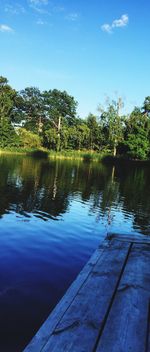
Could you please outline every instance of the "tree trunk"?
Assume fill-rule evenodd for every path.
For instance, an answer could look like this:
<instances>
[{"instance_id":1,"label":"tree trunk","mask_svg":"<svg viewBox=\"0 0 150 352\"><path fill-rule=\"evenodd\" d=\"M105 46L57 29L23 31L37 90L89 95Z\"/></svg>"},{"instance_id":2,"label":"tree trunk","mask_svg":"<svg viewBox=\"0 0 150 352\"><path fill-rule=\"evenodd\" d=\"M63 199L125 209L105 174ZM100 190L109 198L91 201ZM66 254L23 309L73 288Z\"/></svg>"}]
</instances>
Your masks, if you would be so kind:
<instances>
[{"instance_id":1,"label":"tree trunk","mask_svg":"<svg viewBox=\"0 0 150 352\"><path fill-rule=\"evenodd\" d=\"M61 126L61 116L59 114L58 125L58 134L60 132Z\"/></svg>"},{"instance_id":2,"label":"tree trunk","mask_svg":"<svg viewBox=\"0 0 150 352\"><path fill-rule=\"evenodd\" d=\"M38 132L39 134L42 133L43 129L43 125L41 116L39 117L38 126Z\"/></svg>"},{"instance_id":3,"label":"tree trunk","mask_svg":"<svg viewBox=\"0 0 150 352\"><path fill-rule=\"evenodd\" d=\"M58 124L58 128L57 126L58 131L58 135L57 146L57 152L60 151L60 136L61 122L61 117L59 114Z\"/></svg>"},{"instance_id":4,"label":"tree trunk","mask_svg":"<svg viewBox=\"0 0 150 352\"><path fill-rule=\"evenodd\" d=\"M116 147L116 145L114 145L113 156L115 157L117 152Z\"/></svg>"}]
</instances>

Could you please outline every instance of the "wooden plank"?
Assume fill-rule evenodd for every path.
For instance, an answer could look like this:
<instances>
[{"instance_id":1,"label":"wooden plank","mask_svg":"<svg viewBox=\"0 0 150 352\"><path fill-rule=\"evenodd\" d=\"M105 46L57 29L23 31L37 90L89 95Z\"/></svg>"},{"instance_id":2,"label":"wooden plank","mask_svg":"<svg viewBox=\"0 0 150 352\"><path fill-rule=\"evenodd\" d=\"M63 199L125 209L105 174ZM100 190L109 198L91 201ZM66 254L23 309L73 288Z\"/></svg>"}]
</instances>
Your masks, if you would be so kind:
<instances>
[{"instance_id":1,"label":"wooden plank","mask_svg":"<svg viewBox=\"0 0 150 352\"><path fill-rule=\"evenodd\" d=\"M149 301L149 307L147 319L147 334L146 343L146 347L145 352L150 352L150 298Z\"/></svg>"},{"instance_id":2,"label":"wooden plank","mask_svg":"<svg viewBox=\"0 0 150 352\"><path fill-rule=\"evenodd\" d=\"M110 241L105 240L94 253L88 262L79 274L75 281L72 284L66 293L49 316L47 319L33 338L29 344L24 350L24 352L39 352L46 343L59 321L65 313L65 312L68 308L80 289L87 279L89 275L98 261L102 255L106 248L110 246Z\"/></svg>"},{"instance_id":3,"label":"wooden plank","mask_svg":"<svg viewBox=\"0 0 150 352\"><path fill-rule=\"evenodd\" d=\"M150 246L148 245L134 244L131 251L126 267L116 293L113 305L107 320L103 331L100 331L98 348L96 348L96 352L146 352L147 337L148 317L150 293Z\"/></svg>"},{"instance_id":4,"label":"wooden plank","mask_svg":"<svg viewBox=\"0 0 150 352\"><path fill-rule=\"evenodd\" d=\"M103 323L119 282L127 260L131 246L130 244L116 241L111 241L110 246L104 251L99 260L90 274L87 280L78 292L75 298L66 312L53 331L46 345L41 351L46 352L52 351L55 352L69 352L67 351L73 352L82 351L91 352L94 346L99 333L99 329L103 326Z\"/></svg>"},{"instance_id":5,"label":"wooden plank","mask_svg":"<svg viewBox=\"0 0 150 352\"><path fill-rule=\"evenodd\" d=\"M107 235L107 239L110 240L114 239L117 240L127 242L135 243L150 244L150 235L146 235L136 234L132 233L134 234L127 234L121 233L123 234L117 233L113 233L109 232Z\"/></svg>"}]
</instances>

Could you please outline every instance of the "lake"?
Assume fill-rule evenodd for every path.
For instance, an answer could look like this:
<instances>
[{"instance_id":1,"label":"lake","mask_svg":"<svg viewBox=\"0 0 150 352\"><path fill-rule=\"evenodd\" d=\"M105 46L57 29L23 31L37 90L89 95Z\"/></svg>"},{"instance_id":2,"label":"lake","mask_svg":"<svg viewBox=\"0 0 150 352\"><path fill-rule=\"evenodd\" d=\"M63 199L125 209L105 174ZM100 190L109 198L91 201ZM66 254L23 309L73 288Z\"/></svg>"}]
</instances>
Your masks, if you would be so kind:
<instances>
[{"instance_id":1,"label":"lake","mask_svg":"<svg viewBox=\"0 0 150 352\"><path fill-rule=\"evenodd\" d=\"M142 233L144 237L150 234L150 168L122 165L116 167L99 164L76 161L51 161L22 156L7 156L1 155L0 160L0 300L0 351L7 352L21 352L70 285L94 251L106 235L108 231L123 234L129 233L133 234Z\"/></svg>"}]
</instances>

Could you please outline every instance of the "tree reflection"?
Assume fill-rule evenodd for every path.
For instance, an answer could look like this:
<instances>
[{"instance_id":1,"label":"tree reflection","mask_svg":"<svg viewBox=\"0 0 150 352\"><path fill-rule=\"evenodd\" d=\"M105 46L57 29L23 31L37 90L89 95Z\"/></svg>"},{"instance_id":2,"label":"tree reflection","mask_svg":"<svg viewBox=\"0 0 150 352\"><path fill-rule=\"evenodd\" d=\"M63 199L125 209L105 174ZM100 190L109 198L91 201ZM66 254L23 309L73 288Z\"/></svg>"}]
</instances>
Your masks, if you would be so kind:
<instances>
[{"instance_id":1,"label":"tree reflection","mask_svg":"<svg viewBox=\"0 0 150 352\"><path fill-rule=\"evenodd\" d=\"M124 218L129 214L133 216L133 228L148 235L150 227L149 215L150 213L150 185L149 181L150 177L150 170L147 168L124 165L113 167L100 164L66 161L50 161L43 159L40 160L29 157L17 156L0 156L0 215L1 217L11 211L15 212L26 217L35 216L39 217L44 220L54 219L56 220L69 210L70 204L72 200L78 197L84 202L89 202L89 213L95 213L97 221L104 221L109 224L112 220L111 215L111 208L116 209L119 207L124 213Z\"/></svg>"}]
</instances>

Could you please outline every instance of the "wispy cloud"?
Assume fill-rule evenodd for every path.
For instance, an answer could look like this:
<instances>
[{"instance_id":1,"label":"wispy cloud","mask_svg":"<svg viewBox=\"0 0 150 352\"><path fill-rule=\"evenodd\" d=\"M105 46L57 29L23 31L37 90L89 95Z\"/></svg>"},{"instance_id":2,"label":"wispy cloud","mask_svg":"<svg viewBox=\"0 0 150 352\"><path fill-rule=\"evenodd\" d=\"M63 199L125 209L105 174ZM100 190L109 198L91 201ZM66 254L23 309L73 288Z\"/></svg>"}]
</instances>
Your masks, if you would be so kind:
<instances>
[{"instance_id":1,"label":"wispy cloud","mask_svg":"<svg viewBox=\"0 0 150 352\"><path fill-rule=\"evenodd\" d=\"M62 6L54 6L53 8L53 12L56 13L63 13L65 10L66 9Z\"/></svg>"},{"instance_id":2,"label":"wispy cloud","mask_svg":"<svg viewBox=\"0 0 150 352\"><path fill-rule=\"evenodd\" d=\"M7 4L6 6L5 4L4 11L7 13L9 13L13 15L17 15L23 13L27 12L26 11L24 7L22 5L18 4L14 4L14 6L13 6L9 4Z\"/></svg>"},{"instance_id":3,"label":"wispy cloud","mask_svg":"<svg viewBox=\"0 0 150 352\"><path fill-rule=\"evenodd\" d=\"M73 22L78 20L80 16L78 13L71 13L67 15L66 18L67 20L72 21L73 21Z\"/></svg>"},{"instance_id":4,"label":"wispy cloud","mask_svg":"<svg viewBox=\"0 0 150 352\"><path fill-rule=\"evenodd\" d=\"M44 8L37 7L33 7L33 10L42 15L51 15L51 12L47 10Z\"/></svg>"},{"instance_id":5,"label":"wispy cloud","mask_svg":"<svg viewBox=\"0 0 150 352\"><path fill-rule=\"evenodd\" d=\"M40 26L47 24L47 22L40 19L38 19L36 23L38 25L42 25Z\"/></svg>"},{"instance_id":6,"label":"wispy cloud","mask_svg":"<svg viewBox=\"0 0 150 352\"><path fill-rule=\"evenodd\" d=\"M30 4L34 6L37 6L48 5L49 1L47 0L30 0Z\"/></svg>"},{"instance_id":7,"label":"wispy cloud","mask_svg":"<svg viewBox=\"0 0 150 352\"><path fill-rule=\"evenodd\" d=\"M14 30L10 27L9 26L4 24L0 24L0 32L8 32L6 33L14 32Z\"/></svg>"},{"instance_id":8,"label":"wispy cloud","mask_svg":"<svg viewBox=\"0 0 150 352\"><path fill-rule=\"evenodd\" d=\"M108 24L103 24L101 27L102 31L104 31L108 33L112 33L112 26Z\"/></svg>"},{"instance_id":9,"label":"wispy cloud","mask_svg":"<svg viewBox=\"0 0 150 352\"><path fill-rule=\"evenodd\" d=\"M48 7L46 6L50 3L49 2L48 0L29 0L29 4L32 9L37 12L41 14L48 14L46 15L50 14L46 7Z\"/></svg>"},{"instance_id":10,"label":"wispy cloud","mask_svg":"<svg viewBox=\"0 0 150 352\"><path fill-rule=\"evenodd\" d=\"M113 30L116 28L121 28L126 27L129 22L129 16L127 14L123 14L119 19L112 20L114 21L110 24L107 23L102 25L101 28L104 31L108 33L113 33Z\"/></svg>"}]
</instances>

